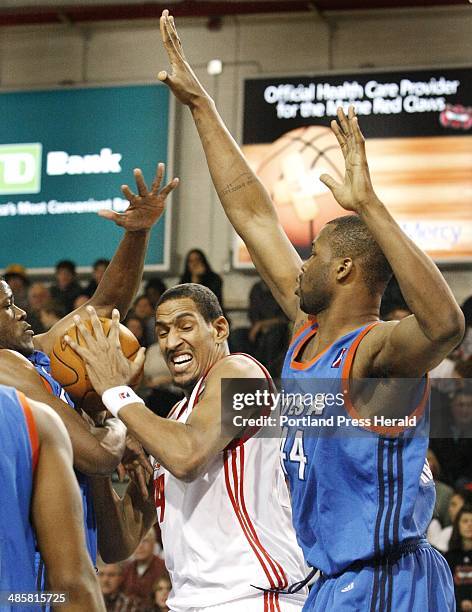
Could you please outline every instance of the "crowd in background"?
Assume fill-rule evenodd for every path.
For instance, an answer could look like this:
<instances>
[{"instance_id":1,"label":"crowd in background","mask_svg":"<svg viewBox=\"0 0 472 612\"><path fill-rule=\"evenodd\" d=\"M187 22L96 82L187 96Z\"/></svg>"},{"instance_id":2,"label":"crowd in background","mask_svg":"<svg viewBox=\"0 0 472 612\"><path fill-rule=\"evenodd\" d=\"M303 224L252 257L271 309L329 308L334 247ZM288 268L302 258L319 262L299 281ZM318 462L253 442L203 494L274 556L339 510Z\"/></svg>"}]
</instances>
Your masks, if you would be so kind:
<instances>
[{"instance_id":1,"label":"crowd in background","mask_svg":"<svg viewBox=\"0 0 472 612\"><path fill-rule=\"evenodd\" d=\"M427 536L432 545L444 554L453 573L459 610L472 610L472 295L462 305L466 323L466 333L460 345L430 373L432 391L431 406L431 436L428 460L435 479L437 498L433 517ZM24 267L19 264L10 264L3 275L13 291L15 303L28 313L28 320L37 334L49 329L66 314L86 302L96 289L109 263L108 259L99 259L94 263L91 278L85 283L80 282L73 261L64 260L57 263L53 283L31 282ZM171 585L160 552L159 534L151 530L128 563L99 566L99 576L108 611L117 612L144 612L168 610L165 603ZM152 410L161 416L166 416L173 404L182 397L181 391L173 385L169 370L154 338L154 315L157 302L167 286L158 276L145 281L143 293L136 298L124 322L147 350L143 379L138 391ZM248 325L231 330L230 351L248 353L265 365L274 378L279 378L290 335L288 321L263 281L257 280L248 295L247 314ZM218 298L226 315L223 302L223 280L212 268L205 255L200 249L193 249L187 254L180 282L200 283L210 288ZM381 306L382 320L398 320L411 314L396 282L393 278L385 293Z\"/></svg>"}]
</instances>

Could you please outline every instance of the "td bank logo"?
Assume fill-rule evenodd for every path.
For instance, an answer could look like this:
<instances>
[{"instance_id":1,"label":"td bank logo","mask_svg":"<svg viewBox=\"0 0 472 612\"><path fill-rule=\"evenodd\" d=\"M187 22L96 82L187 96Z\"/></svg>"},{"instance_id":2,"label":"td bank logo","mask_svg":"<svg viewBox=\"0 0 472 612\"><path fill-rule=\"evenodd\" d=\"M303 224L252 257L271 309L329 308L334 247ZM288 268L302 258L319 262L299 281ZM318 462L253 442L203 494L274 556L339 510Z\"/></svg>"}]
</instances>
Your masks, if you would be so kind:
<instances>
[{"instance_id":1,"label":"td bank logo","mask_svg":"<svg viewBox=\"0 0 472 612\"><path fill-rule=\"evenodd\" d=\"M5 195L10 194L39 193L41 186L41 168L42 146L40 143L29 143L27 144L12 144L0 145L0 194Z\"/></svg>"}]
</instances>

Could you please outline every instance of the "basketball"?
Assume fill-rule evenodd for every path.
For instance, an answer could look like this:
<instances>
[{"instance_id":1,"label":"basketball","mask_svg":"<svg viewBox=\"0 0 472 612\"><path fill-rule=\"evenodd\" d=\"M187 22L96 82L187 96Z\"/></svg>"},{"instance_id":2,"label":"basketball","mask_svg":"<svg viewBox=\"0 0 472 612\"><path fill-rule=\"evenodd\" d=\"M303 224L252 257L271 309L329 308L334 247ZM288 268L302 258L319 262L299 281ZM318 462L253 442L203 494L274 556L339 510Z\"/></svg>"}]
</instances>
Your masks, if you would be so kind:
<instances>
[{"instance_id":1,"label":"basketball","mask_svg":"<svg viewBox=\"0 0 472 612\"><path fill-rule=\"evenodd\" d=\"M275 206L280 220L290 240L304 257L310 256L312 240L328 221L348 213L338 205L328 188L318 180L322 174L329 173L336 181L342 181L344 174L344 159L336 138L330 128L323 126L305 126L288 131L272 143L243 146L243 150L252 168L267 189ZM238 260L249 263L250 257L240 238L238 244Z\"/></svg>"},{"instance_id":2,"label":"basketball","mask_svg":"<svg viewBox=\"0 0 472 612\"><path fill-rule=\"evenodd\" d=\"M67 393L81 406L96 404L97 396L89 380L83 360L61 337L55 344L50 356L52 376L58 381ZM120 340L122 351L127 358L134 359L140 347L139 342L128 328L120 323ZM82 336L75 325L66 332L70 338L82 346L85 344ZM112 320L105 318L100 318L104 332L108 336ZM87 329L93 333L91 320L82 321Z\"/></svg>"}]
</instances>

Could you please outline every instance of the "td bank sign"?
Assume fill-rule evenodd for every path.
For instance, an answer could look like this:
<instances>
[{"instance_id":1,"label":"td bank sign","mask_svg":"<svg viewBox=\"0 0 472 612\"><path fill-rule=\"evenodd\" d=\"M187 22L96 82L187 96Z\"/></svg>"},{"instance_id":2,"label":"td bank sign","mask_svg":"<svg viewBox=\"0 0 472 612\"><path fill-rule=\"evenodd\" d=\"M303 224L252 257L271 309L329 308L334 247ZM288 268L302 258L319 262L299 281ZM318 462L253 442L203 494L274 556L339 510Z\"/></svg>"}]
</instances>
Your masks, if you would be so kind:
<instances>
[{"instance_id":1,"label":"td bank sign","mask_svg":"<svg viewBox=\"0 0 472 612\"><path fill-rule=\"evenodd\" d=\"M42 148L42 143L30 143L26 144L14 144L0 145L0 195L15 194L24 194L39 193L41 188ZM122 158L121 154L115 153L109 148L102 148L99 153L83 155L72 155L64 151L52 151L47 153L46 160L46 174L53 176L71 175L119 173L122 169L120 163Z\"/></svg>"}]
</instances>

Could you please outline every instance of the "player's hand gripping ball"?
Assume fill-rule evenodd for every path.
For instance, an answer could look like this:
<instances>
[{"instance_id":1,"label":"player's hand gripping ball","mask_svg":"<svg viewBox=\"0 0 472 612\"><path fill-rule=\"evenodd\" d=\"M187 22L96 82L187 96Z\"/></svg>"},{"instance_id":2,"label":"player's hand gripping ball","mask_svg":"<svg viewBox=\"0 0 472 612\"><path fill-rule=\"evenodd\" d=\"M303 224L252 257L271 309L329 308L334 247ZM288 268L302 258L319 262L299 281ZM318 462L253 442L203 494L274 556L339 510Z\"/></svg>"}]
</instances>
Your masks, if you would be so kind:
<instances>
[{"instance_id":1,"label":"player's hand gripping ball","mask_svg":"<svg viewBox=\"0 0 472 612\"><path fill-rule=\"evenodd\" d=\"M64 340L63 336L56 341L50 356L51 364L51 374L80 407L95 405L99 399L92 386L88 377L85 364L82 359ZM128 328L121 324L119 336L121 347L124 354L128 359L134 360L140 347L138 340ZM66 333L71 339L81 346L85 344L82 336L74 324ZM105 334L108 337L111 324L111 319L99 317ZM93 336L91 319L82 321ZM139 377L133 383L139 382Z\"/></svg>"}]
</instances>

